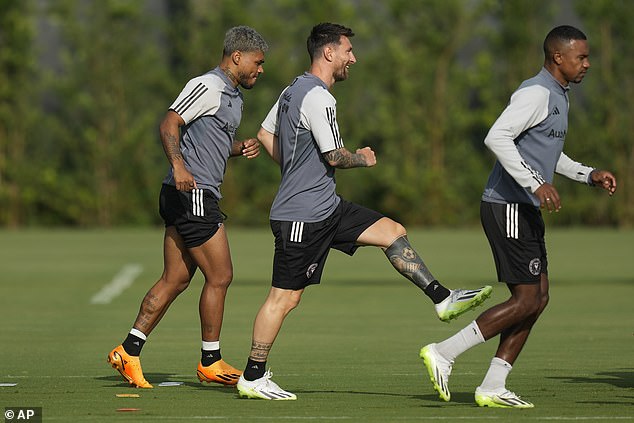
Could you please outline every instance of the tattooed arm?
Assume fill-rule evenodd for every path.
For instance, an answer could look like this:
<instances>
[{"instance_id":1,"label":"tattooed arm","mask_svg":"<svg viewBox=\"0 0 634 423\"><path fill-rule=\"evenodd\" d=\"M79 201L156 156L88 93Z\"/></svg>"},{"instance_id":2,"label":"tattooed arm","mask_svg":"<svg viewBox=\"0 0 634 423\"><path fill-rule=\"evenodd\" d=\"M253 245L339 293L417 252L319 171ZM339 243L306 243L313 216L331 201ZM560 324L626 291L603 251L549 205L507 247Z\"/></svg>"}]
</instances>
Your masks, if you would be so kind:
<instances>
[{"instance_id":1,"label":"tattooed arm","mask_svg":"<svg viewBox=\"0 0 634 423\"><path fill-rule=\"evenodd\" d=\"M180 127L184 125L184 122L180 115L170 110L167 113L161 122L159 128L160 132L160 136L165 154L172 167L173 171L176 188L182 191L190 191L196 187L196 182L190 172L186 169L180 149Z\"/></svg>"},{"instance_id":2,"label":"tattooed arm","mask_svg":"<svg viewBox=\"0 0 634 423\"><path fill-rule=\"evenodd\" d=\"M357 149L356 153L352 153L344 147L324 153L323 155L326 160L331 166L342 169L360 167L370 167L376 165L376 159L375 154L370 147L365 147L361 149Z\"/></svg>"}]
</instances>

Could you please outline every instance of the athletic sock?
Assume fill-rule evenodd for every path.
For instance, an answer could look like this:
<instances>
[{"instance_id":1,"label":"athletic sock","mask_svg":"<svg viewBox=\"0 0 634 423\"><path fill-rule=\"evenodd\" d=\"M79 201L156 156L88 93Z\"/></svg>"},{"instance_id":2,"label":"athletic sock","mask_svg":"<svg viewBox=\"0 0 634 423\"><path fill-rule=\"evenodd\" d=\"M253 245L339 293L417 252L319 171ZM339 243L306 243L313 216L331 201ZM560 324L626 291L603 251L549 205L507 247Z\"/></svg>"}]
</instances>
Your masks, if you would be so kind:
<instances>
[{"instance_id":1,"label":"athletic sock","mask_svg":"<svg viewBox=\"0 0 634 423\"><path fill-rule=\"evenodd\" d=\"M485 342L485 341L476 322L472 321L471 323L451 337L437 344L436 345L436 349L440 355L452 363L453 363L458 356L467 350L475 346Z\"/></svg>"},{"instance_id":2,"label":"athletic sock","mask_svg":"<svg viewBox=\"0 0 634 423\"><path fill-rule=\"evenodd\" d=\"M423 289L426 295L432 300L434 304L438 304L445 300L450 294L450 290L443 286L436 279Z\"/></svg>"},{"instance_id":3,"label":"athletic sock","mask_svg":"<svg viewBox=\"0 0 634 423\"><path fill-rule=\"evenodd\" d=\"M201 357L201 364L206 367L209 366L218 361L222 358L220 351L220 341L206 341L202 340Z\"/></svg>"},{"instance_id":4,"label":"athletic sock","mask_svg":"<svg viewBox=\"0 0 634 423\"><path fill-rule=\"evenodd\" d=\"M132 328L126 338L123 342L122 345L124 349L129 355L134 356L139 356L143 347L144 343L146 342L147 336L140 331L134 328Z\"/></svg>"},{"instance_id":5,"label":"athletic sock","mask_svg":"<svg viewBox=\"0 0 634 423\"><path fill-rule=\"evenodd\" d=\"M266 369L266 361L262 362L255 361L249 358L244 372L243 373L243 377L248 381L253 381L263 377Z\"/></svg>"},{"instance_id":6,"label":"athletic sock","mask_svg":"<svg viewBox=\"0 0 634 423\"><path fill-rule=\"evenodd\" d=\"M491 361L490 367L485 376L483 381L480 386L480 389L486 392L497 392L505 390L506 378L512 369L512 365L500 358L494 357Z\"/></svg>"}]
</instances>

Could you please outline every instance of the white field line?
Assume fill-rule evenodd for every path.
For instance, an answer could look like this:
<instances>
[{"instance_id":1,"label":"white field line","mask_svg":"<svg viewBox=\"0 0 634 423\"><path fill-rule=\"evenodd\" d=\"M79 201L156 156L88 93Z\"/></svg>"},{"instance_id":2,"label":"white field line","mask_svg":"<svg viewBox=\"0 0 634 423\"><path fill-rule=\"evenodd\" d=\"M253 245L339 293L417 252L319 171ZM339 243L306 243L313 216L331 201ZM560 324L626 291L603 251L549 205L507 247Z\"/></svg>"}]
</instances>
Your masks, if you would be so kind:
<instances>
[{"instance_id":1,"label":"white field line","mask_svg":"<svg viewBox=\"0 0 634 423\"><path fill-rule=\"evenodd\" d=\"M109 304L112 300L118 296L133 283L136 278L142 273L143 267L138 264L127 264L115 276L110 283L102 287L102 289L91 298L90 303L93 304Z\"/></svg>"}]
</instances>

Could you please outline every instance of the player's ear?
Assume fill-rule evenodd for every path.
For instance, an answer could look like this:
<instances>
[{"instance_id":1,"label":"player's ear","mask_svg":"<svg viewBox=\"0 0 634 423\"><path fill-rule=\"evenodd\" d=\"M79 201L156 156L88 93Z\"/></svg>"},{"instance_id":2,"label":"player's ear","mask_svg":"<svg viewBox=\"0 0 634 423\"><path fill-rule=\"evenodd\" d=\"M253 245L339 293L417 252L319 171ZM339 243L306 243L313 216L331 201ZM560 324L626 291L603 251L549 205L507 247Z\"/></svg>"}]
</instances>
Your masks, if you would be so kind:
<instances>
[{"instance_id":1,"label":"player's ear","mask_svg":"<svg viewBox=\"0 0 634 423\"><path fill-rule=\"evenodd\" d=\"M239 50L235 50L237 51L232 52L231 57L232 61L235 65L239 65L241 58L241 53Z\"/></svg>"},{"instance_id":2,"label":"player's ear","mask_svg":"<svg viewBox=\"0 0 634 423\"><path fill-rule=\"evenodd\" d=\"M553 62L558 65L562 65L561 64L563 61L562 55L560 51L555 51L553 54Z\"/></svg>"},{"instance_id":3,"label":"player's ear","mask_svg":"<svg viewBox=\"0 0 634 423\"><path fill-rule=\"evenodd\" d=\"M328 45L324 47L323 51L323 55L325 59L329 62L331 62L333 58L334 52L332 46Z\"/></svg>"}]
</instances>

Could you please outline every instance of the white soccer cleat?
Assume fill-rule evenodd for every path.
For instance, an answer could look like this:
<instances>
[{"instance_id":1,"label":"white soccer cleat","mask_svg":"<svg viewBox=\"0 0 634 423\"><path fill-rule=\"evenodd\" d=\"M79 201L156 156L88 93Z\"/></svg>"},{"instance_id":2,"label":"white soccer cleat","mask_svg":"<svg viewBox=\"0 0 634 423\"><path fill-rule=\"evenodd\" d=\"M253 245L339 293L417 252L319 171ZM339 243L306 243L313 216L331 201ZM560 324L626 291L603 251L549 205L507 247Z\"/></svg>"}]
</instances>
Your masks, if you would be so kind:
<instances>
[{"instance_id":1,"label":"white soccer cleat","mask_svg":"<svg viewBox=\"0 0 634 423\"><path fill-rule=\"evenodd\" d=\"M277 384L271 380L272 374L271 370L267 370L263 377L252 381L248 381L241 375L236 386L240 397L249 398L269 400L296 400L297 398L295 394L282 390Z\"/></svg>"},{"instance_id":2,"label":"white soccer cleat","mask_svg":"<svg viewBox=\"0 0 634 423\"><path fill-rule=\"evenodd\" d=\"M447 322L476 307L485 301L492 294L492 287L488 285L475 290L467 290L459 289L450 291L450 295L440 303L435 305L436 312L440 320L444 322Z\"/></svg>"},{"instance_id":3,"label":"white soccer cleat","mask_svg":"<svg viewBox=\"0 0 634 423\"><path fill-rule=\"evenodd\" d=\"M530 408L534 408L533 404L527 401L523 400L516 394L508 390L504 389L498 392L487 392L478 387L475 392L475 401L479 407L518 408L523 409Z\"/></svg>"},{"instance_id":4,"label":"white soccer cleat","mask_svg":"<svg viewBox=\"0 0 634 423\"><path fill-rule=\"evenodd\" d=\"M419 356L423 359L433 386L438 393L440 398L445 401L450 401L451 395L448 386L448 381L452 368L452 363L446 360L439 354L435 348L436 344L432 343L424 347L420 350Z\"/></svg>"}]
</instances>

